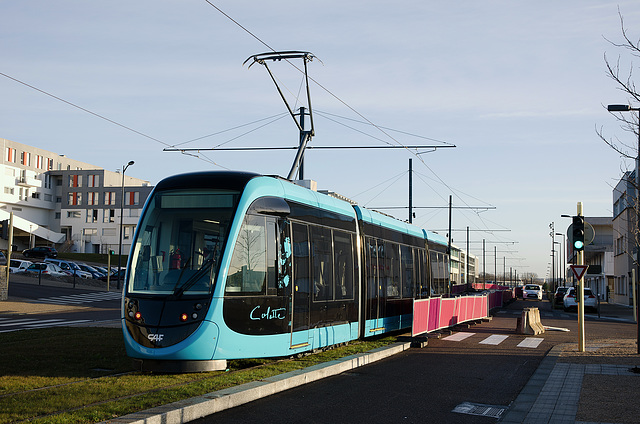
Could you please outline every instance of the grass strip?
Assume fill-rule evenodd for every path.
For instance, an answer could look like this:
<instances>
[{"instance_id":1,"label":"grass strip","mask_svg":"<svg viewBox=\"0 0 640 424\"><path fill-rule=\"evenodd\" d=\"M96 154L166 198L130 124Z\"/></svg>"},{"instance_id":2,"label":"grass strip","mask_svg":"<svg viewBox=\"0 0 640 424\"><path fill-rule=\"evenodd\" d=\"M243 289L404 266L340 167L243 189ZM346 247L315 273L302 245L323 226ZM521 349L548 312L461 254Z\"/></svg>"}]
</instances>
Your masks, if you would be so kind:
<instances>
[{"instance_id":1,"label":"grass strip","mask_svg":"<svg viewBox=\"0 0 640 424\"><path fill-rule=\"evenodd\" d=\"M4 360L0 362L0 424L21 422L46 423L86 423L97 422L261 379L374 349L396 342L394 337L368 341L357 341L345 346L294 359L279 360L265 359L246 359L229 361L230 371L190 374L155 374L134 372L132 362L125 354L121 330L104 328L53 328L0 334L0 355Z\"/></svg>"}]
</instances>

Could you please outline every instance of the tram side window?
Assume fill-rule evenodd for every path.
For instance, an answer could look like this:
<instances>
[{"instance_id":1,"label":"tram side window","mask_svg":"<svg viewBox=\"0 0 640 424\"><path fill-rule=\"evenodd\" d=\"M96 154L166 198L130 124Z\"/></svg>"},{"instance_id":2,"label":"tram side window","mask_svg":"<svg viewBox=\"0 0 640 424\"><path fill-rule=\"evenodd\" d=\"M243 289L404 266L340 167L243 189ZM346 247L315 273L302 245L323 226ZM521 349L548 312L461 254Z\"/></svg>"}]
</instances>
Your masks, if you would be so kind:
<instances>
[{"instance_id":1,"label":"tram side window","mask_svg":"<svg viewBox=\"0 0 640 424\"><path fill-rule=\"evenodd\" d=\"M333 300L333 260L332 247L331 230L327 228L315 226L311 226L311 245L313 280L313 297L315 301Z\"/></svg>"},{"instance_id":2,"label":"tram side window","mask_svg":"<svg viewBox=\"0 0 640 424\"><path fill-rule=\"evenodd\" d=\"M399 245L385 241L385 255L384 264L385 264L383 272L385 273L386 293L386 298L399 298L400 296L401 285L400 278L401 277L400 268Z\"/></svg>"},{"instance_id":3,"label":"tram side window","mask_svg":"<svg viewBox=\"0 0 640 424\"><path fill-rule=\"evenodd\" d=\"M446 255L436 252L431 252L432 285L431 293L436 295L445 294L447 291L447 280L448 266L445 262Z\"/></svg>"},{"instance_id":4,"label":"tram side window","mask_svg":"<svg viewBox=\"0 0 640 424\"><path fill-rule=\"evenodd\" d=\"M402 285L402 298L410 298L414 297L414 284L415 286L413 249L405 245L401 245L400 248L401 265Z\"/></svg>"},{"instance_id":5,"label":"tram side window","mask_svg":"<svg viewBox=\"0 0 640 424\"><path fill-rule=\"evenodd\" d=\"M429 272L428 261L428 253L423 250L415 250L416 264L416 273L418 280L416 284L417 286L417 293L419 298L427 298L431 296L431 290L432 282L431 275L427 272Z\"/></svg>"},{"instance_id":6,"label":"tram side window","mask_svg":"<svg viewBox=\"0 0 640 424\"><path fill-rule=\"evenodd\" d=\"M366 257L365 261L367 285L367 295L369 299L377 298L378 288L378 253L376 240L370 237L366 237L365 241Z\"/></svg>"},{"instance_id":7,"label":"tram side window","mask_svg":"<svg viewBox=\"0 0 640 424\"><path fill-rule=\"evenodd\" d=\"M308 294L309 292L309 255L308 232L307 226L299 223L293 223L292 226L293 237L292 235L293 271L294 286L296 292Z\"/></svg>"},{"instance_id":8,"label":"tram side window","mask_svg":"<svg viewBox=\"0 0 640 424\"><path fill-rule=\"evenodd\" d=\"M335 281L335 299L353 299L354 271L353 238L351 234L340 231L334 231L333 235L334 255Z\"/></svg>"},{"instance_id":9,"label":"tram side window","mask_svg":"<svg viewBox=\"0 0 640 424\"><path fill-rule=\"evenodd\" d=\"M425 292L423 297L430 297L431 293L431 288L433 285L432 267L431 263L429 259L429 252L421 249L420 254L420 278L426 288Z\"/></svg>"},{"instance_id":10,"label":"tram side window","mask_svg":"<svg viewBox=\"0 0 640 424\"><path fill-rule=\"evenodd\" d=\"M276 282L276 230L273 218L263 216L247 215L241 228L236 241L227 279L225 292L229 295L253 295L266 294L268 286L270 294L274 293Z\"/></svg>"}]
</instances>

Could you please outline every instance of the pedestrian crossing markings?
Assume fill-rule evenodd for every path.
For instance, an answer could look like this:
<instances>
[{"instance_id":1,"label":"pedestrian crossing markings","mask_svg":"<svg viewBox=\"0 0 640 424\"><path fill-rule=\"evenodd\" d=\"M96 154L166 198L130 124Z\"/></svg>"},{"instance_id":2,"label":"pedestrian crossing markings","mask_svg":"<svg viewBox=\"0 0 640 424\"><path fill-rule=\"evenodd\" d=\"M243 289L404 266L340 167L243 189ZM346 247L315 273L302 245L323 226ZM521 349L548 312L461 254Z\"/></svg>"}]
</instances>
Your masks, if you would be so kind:
<instances>
[{"instance_id":1,"label":"pedestrian crossing markings","mask_svg":"<svg viewBox=\"0 0 640 424\"><path fill-rule=\"evenodd\" d=\"M527 337L521 342L516 347L529 348L537 348L541 344L544 339L543 338ZM492 335L479 342L479 344L498 345L508 338L508 335ZM477 333L465 332L459 332L444 338L442 340L452 341L456 342L464 340L476 334Z\"/></svg>"},{"instance_id":2,"label":"pedestrian crossing markings","mask_svg":"<svg viewBox=\"0 0 640 424\"><path fill-rule=\"evenodd\" d=\"M11 332L21 330L42 328L60 326L65 326L90 322L91 320L86 319L76 320L54 319L32 319L28 318L24 319L0 318L0 333Z\"/></svg>"},{"instance_id":3,"label":"pedestrian crossing markings","mask_svg":"<svg viewBox=\"0 0 640 424\"><path fill-rule=\"evenodd\" d=\"M91 303L112 300L119 300L122 295L118 292L94 292L92 293L78 294L63 296L43 298L39 298L34 301L38 303L55 304L65 304L63 305L78 304Z\"/></svg>"},{"instance_id":4,"label":"pedestrian crossing markings","mask_svg":"<svg viewBox=\"0 0 640 424\"><path fill-rule=\"evenodd\" d=\"M493 335L489 337L488 337L480 342L480 344L497 345L508 338L508 336L506 335Z\"/></svg>"}]
</instances>

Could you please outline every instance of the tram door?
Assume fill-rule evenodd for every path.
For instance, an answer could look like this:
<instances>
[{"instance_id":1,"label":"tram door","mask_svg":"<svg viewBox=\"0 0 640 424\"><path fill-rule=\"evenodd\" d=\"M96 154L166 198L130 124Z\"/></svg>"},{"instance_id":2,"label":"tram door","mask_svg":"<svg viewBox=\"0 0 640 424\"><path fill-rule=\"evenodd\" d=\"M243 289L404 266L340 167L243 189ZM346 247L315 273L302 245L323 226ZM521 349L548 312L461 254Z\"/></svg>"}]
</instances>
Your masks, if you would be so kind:
<instances>
[{"instance_id":1,"label":"tram door","mask_svg":"<svg viewBox=\"0 0 640 424\"><path fill-rule=\"evenodd\" d=\"M292 223L293 267L292 309L291 337L291 347L302 347L309 344L310 292L310 264L308 227L304 224Z\"/></svg>"},{"instance_id":2,"label":"tram door","mask_svg":"<svg viewBox=\"0 0 640 424\"><path fill-rule=\"evenodd\" d=\"M383 313L382 309L384 300L383 293L383 279L380 277L382 268L384 265L383 257L384 259L383 241L370 238L366 238L366 244L367 280L366 319L372 321L369 330L370 332L382 329L383 325L382 319Z\"/></svg>"}]
</instances>

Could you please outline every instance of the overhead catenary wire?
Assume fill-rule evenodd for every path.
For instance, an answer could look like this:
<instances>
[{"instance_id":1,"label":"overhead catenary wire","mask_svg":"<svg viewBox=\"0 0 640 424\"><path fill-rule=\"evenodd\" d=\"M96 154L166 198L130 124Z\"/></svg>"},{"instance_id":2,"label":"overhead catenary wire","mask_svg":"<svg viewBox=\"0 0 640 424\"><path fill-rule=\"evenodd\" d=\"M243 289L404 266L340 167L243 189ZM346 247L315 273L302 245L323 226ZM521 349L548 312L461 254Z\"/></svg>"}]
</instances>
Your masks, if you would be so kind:
<instances>
[{"instance_id":1,"label":"overhead catenary wire","mask_svg":"<svg viewBox=\"0 0 640 424\"><path fill-rule=\"evenodd\" d=\"M232 131L238 129L246 127L251 125L265 121L270 120L268 123L242 135L245 135L256 130L274 122L288 115L284 112L243 124L238 125L230 128L213 133L202 136L186 141L179 143L174 144L169 147L175 147L184 145L207 138L212 137ZM215 147L221 146L230 142L240 137L236 137L232 139L220 144Z\"/></svg>"},{"instance_id":2,"label":"overhead catenary wire","mask_svg":"<svg viewBox=\"0 0 640 424\"><path fill-rule=\"evenodd\" d=\"M40 88L4 73L0 72L0 76L2 76L52 98L75 108L117 126L141 136L161 144L167 147L171 146L170 144L142 132L134 129L129 126L120 123L112 119L105 117L105 116L71 102ZM227 169L208 158L193 154L188 154L188 155L222 168Z\"/></svg>"},{"instance_id":3,"label":"overhead catenary wire","mask_svg":"<svg viewBox=\"0 0 640 424\"><path fill-rule=\"evenodd\" d=\"M141 132L102 115L85 108L62 98L11 76L1 72L0 75L48 96L73 107L120 127L161 144L165 146L170 146L170 144L149 135Z\"/></svg>"},{"instance_id":4,"label":"overhead catenary wire","mask_svg":"<svg viewBox=\"0 0 640 424\"><path fill-rule=\"evenodd\" d=\"M312 81L324 91L368 123L377 129L398 145L405 147L404 145L389 134L381 127L374 123L327 88L312 77L307 78ZM263 45L276 54L276 50L269 45L260 38L214 4L209 0L205 0L205 2L215 9ZM437 176L431 168L429 168L419 154L408 149L407 150L409 151L415 156L433 173ZM287 59L282 59L303 74L305 72ZM393 144L384 140L380 140L385 144Z\"/></svg>"}]
</instances>

